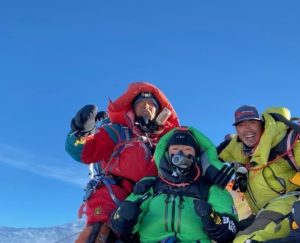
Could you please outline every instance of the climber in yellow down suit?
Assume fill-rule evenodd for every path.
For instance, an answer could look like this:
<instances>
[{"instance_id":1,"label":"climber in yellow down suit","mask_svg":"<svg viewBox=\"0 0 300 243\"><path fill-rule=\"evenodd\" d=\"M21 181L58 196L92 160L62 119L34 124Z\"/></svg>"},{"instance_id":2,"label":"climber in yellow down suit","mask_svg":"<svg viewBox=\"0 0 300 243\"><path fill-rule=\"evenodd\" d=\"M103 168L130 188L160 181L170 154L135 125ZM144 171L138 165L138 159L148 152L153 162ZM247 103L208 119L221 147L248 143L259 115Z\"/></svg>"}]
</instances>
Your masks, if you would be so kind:
<instances>
[{"instance_id":1,"label":"climber in yellow down suit","mask_svg":"<svg viewBox=\"0 0 300 243\"><path fill-rule=\"evenodd\" d=\"M300 186L300 175L299 171L300 159L300 149L299 134L289 125L292 123L297 126L297 124L291 121L290 111L285 108L269 108L260 116L256 108L253 106L244 105L237 109L235 113L235 120L234 124L236 131L235 135L218 149L220 159L227 162L234 163L237 170L235 182L234 186L240 191L244 192L244 196L255 218L250 224L239 232L234 241L236 243L262 242L273 239L279 239L288 236L291 230L291 221L290 217L293 204L297 199L300 193L296 191Z\"/></svg>"}]
</instances>

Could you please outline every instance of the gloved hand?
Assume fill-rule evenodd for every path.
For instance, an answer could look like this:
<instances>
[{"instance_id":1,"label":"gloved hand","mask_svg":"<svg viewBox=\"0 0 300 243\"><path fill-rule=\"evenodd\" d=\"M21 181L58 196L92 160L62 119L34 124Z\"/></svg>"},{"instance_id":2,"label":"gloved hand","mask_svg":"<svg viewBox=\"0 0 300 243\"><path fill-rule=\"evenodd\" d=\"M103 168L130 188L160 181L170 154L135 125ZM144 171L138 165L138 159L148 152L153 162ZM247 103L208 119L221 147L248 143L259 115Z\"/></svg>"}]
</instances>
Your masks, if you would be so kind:
<instances>
[{"instance_id":1,"label":"gloved hand","mask_svg":"<svg viewBox=\"0 0 300 243\"><path fill-rule=\"evenodd\" d=\"M101 111L97 113L96 117L96 121L102 121L103 119L107 119L108 118L108 114L104 111Z\"/></svg>"},{"instance_id":2,"label":"gloved hand","mask_svg":"<svg viewBox=\"0 0 300 243\"><path fill-rule=\"evenodd\" d=\"M232 187L232 190L237 190L238 188L240 192L245 192L247 188L247 180L248 182L247 173L247 169L244 167L239 167L236 172L236 176Z\"/></svg>"},{"instance_id":3,"label":"gloved hand","mask_svg":"<svg viewBox=\"0 0 300 243\"><path fill-rule=\"evenodd\" d=\"M141 201L142 200L138 200L134 202L130 201L126 201L122 202L118 209L113 213L110 222L112 229L118 234L122 236L127 236L131 235L134 227L138 221L138 217L141 211L140 207Z\"/></svg>"},{"instance_id":4,"label":"gloved hand","mask_svg":"<svg viewBox=\"0 0 300 243\"><path fill-rule=\"evenodd\" d=\"M97 112L98 108L94 105L86 105L78 111L73 119L72 119L71 123L71 127L72 131L76 132L77 137L78 136L85 136L85 135L93 133L95 129L96 125L96 120Z\"/></svg>"},{"instance_id":5,"label":"gloved hand","mask_svg":"<svg viewBox=\"0 0 300 243\"><path fill-rule=\"evenodd\" d=\"M203 200L199 199L195 200L194 201L194 208L196 212L201 218L202 222L205 225L203 226L210 225L215 225L214 218L215 218L215 214L213 209L211 205L207 202Z\"/></svg>"},{"instance_id":6,"label":"gloved hand","mask_svg":"<svg viewBox=\"0 0 300 243\"><path fill-rule=\"evenodd\" d=\"M236 234L238 231L238 223L236 219L231 215L223 214L218 214L219 220L220 218L220 222L218 225L217 223L208 225L205 226L205 229L210 239L211 239L218 242L219 243L224 243L231 242L234 238Z\"/></svg>"},{"instance_id":7,"label":"gloved hand","mask_svg":"<svg viewBox=\"0 0 300 243\"><path fill-rule=\"evenodd\" d=\"M140 181L136 184L135 185L133 191L134 194L137 195L141 195L145 193L153 186L155 182L154 178L152 178L146 179L148 178L144 179Z\"/></svg>"},{"instance_id":8,"label":"gloved hand","mask_svg":"<svg viewBox=\"0 0 300 243\"><path fill-rule=\"evenodd\" d=\"M217 169L212 163L210 166L203 168L204 176L206 178L213 184L215 184L222 188L225 188L227 184L231 181L233 176L234 176L235 172L234 164L232 163L224 162L222 167L220 168L222 169Z\"/></svg>"},{"instance_id":9,"label":"gloved hand","mask_svg":"<svg viewBox=\"0 0 300 243\"><path fill-rule=\"evenodd\" d=\"M209 203L203 200L194 200L194 206L196 213L200 216L205 229L210 239L211 239L218 242L229 242L233 239L237 232L237 222L233 216L224 214L224 215L215 212L212 207Z\"/></svg>"}]
</instances>

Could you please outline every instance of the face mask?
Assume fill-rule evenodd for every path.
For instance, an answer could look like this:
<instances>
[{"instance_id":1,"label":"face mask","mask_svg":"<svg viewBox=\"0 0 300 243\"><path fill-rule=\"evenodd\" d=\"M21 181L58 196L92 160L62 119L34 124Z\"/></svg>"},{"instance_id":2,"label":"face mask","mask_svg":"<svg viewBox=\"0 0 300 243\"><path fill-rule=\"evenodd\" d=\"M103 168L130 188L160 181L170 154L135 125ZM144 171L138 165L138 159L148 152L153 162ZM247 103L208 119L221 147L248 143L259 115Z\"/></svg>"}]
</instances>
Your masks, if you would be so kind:
<instances>
[{"instance_id":1,"label":"face mask","mask_svg":"<svg viewBox=\"0 0 300 243\"><path fill-rule=\"evenodd\" d=\"M173 167L178 168L181 173L182 173L186 170L187 170L191 167L194 162L194 159L192 155L185 156L182 152L183 151L179 151L179 152L173 155L171 155L171 162L173 166Z\"/></svg>"}]
</instances>

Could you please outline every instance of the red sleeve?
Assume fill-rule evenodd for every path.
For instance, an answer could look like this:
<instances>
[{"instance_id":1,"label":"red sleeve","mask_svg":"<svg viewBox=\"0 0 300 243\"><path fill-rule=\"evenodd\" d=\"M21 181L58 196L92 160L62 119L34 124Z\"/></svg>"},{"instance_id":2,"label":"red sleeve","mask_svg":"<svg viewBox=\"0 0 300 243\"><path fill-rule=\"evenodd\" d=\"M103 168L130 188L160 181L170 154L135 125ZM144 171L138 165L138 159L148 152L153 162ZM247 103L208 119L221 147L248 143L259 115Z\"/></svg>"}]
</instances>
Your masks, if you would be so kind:
<instances>
[{"instance_id":1,"label":"red sleeve","mask_svg":"<svg viewBox=\"0 0 300 243\"><path fill-rule=\"evenodd\" d=\"M88 139L85 143L83 147L82 154L82 158L81 158L84 163L89 163L98 162L104 160L108 160L112 152L115 145L112 139L110 138L108 133L102 128L101 127L95 135L90 139Z\"/></svg>"},{"instance_id":2,"label":"red sleeve","mask_svg":"<svg viewBox=\"0 0 300 243\"><path fill-rule=\"evenodd\" d=\"M149 176L157 176L158 174L158 170L155 163L154 158L152 158L151 161L150 166L147 170L144 176L146 177Z\"/></svg>"}]
</instances>

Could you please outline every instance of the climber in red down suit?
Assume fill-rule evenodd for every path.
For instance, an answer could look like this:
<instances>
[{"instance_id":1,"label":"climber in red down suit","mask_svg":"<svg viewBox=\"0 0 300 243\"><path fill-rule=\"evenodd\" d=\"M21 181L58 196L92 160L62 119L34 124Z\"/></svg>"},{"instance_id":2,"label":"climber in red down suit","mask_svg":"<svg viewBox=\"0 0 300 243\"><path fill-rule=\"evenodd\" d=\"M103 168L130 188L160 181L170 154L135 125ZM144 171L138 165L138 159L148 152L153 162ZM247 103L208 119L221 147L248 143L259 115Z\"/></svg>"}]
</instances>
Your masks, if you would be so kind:
<instances>
[{"instance_id":1,"label":"climber in red down suit","mask_svg":"<svg viewBox=\"0 0 300 243\"><path fill-rule=\"evenodd\" d=\"M134 82L129 85L128 90L115 101L110 101L108 108L109 123L97 128L96 123L98 111L96 105L87 105L79 110L71 122L71 132L67 135L66 144L66 151L76 160L86 164L99 162L102 172L95 184L93 192L86 201L86 205L87 224L75 243L112 242L113 235L106 223L112 213L125 198L132 192L134 184L146 176L154 176L158 173L152 158L154 149L159 139L165 134L173 128L179 126L179 122L175 111L165 95L156 87L150 83L142 82Z\"/></svg>"}]
</instances>

